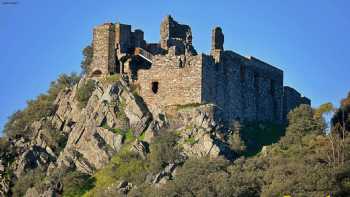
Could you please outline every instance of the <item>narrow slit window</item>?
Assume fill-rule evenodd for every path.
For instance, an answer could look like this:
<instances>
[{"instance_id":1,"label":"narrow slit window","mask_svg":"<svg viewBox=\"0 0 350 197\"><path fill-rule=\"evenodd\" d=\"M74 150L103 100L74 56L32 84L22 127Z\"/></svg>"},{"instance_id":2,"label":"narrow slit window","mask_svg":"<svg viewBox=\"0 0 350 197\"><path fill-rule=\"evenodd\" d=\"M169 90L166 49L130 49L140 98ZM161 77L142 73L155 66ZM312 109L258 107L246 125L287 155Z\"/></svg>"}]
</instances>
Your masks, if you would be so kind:
<instances>
[{"instance_id":1,"label":"narrow slit window","mask_svg":"<svg viewBox=\"0 0 350 197\"><path fill-rule=\"evenodd\" d=\"M245 69L243 65L241 65L240 68L240 80L243 81L245 80Z\"/></svg>"},{"instance_id":2,"label":"narrow slit window","mask_svg":"<svg viewBox=\"0 0 350 197\"><path fill-rule=\"evenodd\" d=\"M152 82L152 91L155 95L156 94L158 93L159 83L157 82Z\"/></svg>"}]
</instances>

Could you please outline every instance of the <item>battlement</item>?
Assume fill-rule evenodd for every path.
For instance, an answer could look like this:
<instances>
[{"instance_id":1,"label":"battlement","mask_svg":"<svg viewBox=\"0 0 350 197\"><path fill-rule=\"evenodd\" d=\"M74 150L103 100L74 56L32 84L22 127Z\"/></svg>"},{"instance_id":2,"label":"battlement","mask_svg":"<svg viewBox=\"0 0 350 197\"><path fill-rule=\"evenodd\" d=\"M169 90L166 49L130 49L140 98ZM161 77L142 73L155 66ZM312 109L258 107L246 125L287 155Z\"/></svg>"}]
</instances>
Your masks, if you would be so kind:
<instances>
[{"instance_id":1,"label":"battlement","mask_svg":"<svg viewBox=\"0 0 350 197\"><path fill-rule=\"evenodd\" d=\"M252 56L246 57L229 50L224 50L224 33L220 27L215 27L212 31L211 54L198 54L192 44L192 32L189 25L179 23L170 16L166 16L160 24L160 43L147 43L144 39L144 32L139 29L132 30L131 25L116 23L106 23L94 28L93 45L93 60L87 74L92 77L96 77L116 73L123 75L139 88L139 93L152 111L156 111L170 105L182 105L196 103L213 103L217 108L217 118L228 122L236 119L252 121L265 121L280 122L285 121L286 114L301 103L310 103L309 99L300 95L296 90L283 86L283 71L278 68Z\"/></svg>"}]
</instances>

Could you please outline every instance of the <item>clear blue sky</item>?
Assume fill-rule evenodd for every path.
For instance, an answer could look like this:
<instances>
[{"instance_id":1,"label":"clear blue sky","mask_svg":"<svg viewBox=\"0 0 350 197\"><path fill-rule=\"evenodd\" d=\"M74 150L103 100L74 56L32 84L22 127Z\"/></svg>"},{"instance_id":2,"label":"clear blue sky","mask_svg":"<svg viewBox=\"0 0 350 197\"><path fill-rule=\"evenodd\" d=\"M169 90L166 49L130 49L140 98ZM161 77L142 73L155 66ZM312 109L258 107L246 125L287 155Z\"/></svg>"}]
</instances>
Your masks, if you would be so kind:
<instances>
[{"instance_id":1,"label":"clear blue sky","mask_svg":"<svg viewBox=\"0 0 350 197\"><path fill-rule=\"evenodd\" d=\"M0 66L1 70L0 85L0 131L10 114L17 110L25 107L26 100L35 98L38 94L46 91L51 81L57 78L60 73L69 73L73 71L80 72L81 50L92 40L92 28L97 25L108 21L132 24L134 28L144 29L146 41L158 42L159 38L159 28L161 20L165 15L170 14L179 22L189 24L192 28L194 45L198 51L208 53L210 48L210 39L212 26L222 26L225 37L225 48L233 50L244 55L252 55L279 67L284 70L285 84L294 87L302 93L312 99L313 107L328 101L338 104L339 100L345 96L350 89L350 68L348 59L350 52L350 14L349 10L350 1L346 0L282 0L270 0L266 1L256 0L224 0L220 1L188 0L150 0L146 1L108 0L0 0ZM16 5L3 3L17 1Z\"/></svg>"}]
</instances>

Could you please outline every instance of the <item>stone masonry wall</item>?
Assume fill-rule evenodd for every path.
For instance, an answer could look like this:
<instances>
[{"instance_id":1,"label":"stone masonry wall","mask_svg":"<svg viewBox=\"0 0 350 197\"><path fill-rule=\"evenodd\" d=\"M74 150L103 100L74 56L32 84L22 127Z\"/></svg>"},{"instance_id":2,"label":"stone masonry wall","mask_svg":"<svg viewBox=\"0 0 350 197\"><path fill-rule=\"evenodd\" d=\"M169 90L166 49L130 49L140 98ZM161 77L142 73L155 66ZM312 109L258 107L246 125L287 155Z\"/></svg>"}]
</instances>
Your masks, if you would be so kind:
<instances>
[{"instance_id":1,"label":"stone masonry wall","mask_svg":"<svg viewBox=\"0 0 350 197\"><path fill-rule=\"evenodd\" d=\"M202 63L203 55L191 56L177 56L174 54L169 53L168 55L158 55L154 56L152 67L147 70L138 70L138 80L137 82L140 86L140 94L151 109L172 105L183 105L197 103L201 103L202 73ZM152 92L152 82L158 82L158 89L157 93Z\"/></svg>"},{"instance_id":2,"label":"stone masonry wall","mask_svg":"<svg viewBox=\"0 0 350 197\"><path fill-rule=\"evenodd\" d=\"M283 72L280 70L255 59L246 58L231 51L219 51L215 50L212 54L214 58L206 59L203 64L203 101L214 102L218 107L218 116L225 121L230 121L235 119L253 121L265 121L282 122Z\"/></svg>"},{"instance_id":3,"label":"stone masonry wall","mask_svg":"<svg viewBox=\"0 0 350 197\"><path fill-rule=\"evenodd\" d=\"M107 75L114 72L116 68L115 67L115 60L116 62L115 55L115 48L114 50L115 36L114 25L110 23L107 23L102 25L95 28L94 27L93 36L93 59L90 68L88 69L89 73L87 73L91 76L97 75Z\"/></svg>"}]
</instances>

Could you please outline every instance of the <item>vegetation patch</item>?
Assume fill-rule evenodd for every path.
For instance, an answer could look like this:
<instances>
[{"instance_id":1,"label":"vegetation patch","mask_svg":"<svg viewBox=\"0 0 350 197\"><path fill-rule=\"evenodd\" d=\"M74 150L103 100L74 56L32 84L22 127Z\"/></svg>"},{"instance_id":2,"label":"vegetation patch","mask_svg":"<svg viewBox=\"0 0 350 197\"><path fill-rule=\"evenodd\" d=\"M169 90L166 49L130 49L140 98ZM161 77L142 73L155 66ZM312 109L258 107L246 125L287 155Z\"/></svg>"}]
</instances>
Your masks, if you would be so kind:
<instances>
[{"instance_id":1,"label":"vegetation patch","mask_svg":"<svg viewBox=\"0 0 350 197\"><path fill-rule=\"evenodd\" d=\"M105 84L112 84L118 82L119 82L120 78L121 78L120 74L115 74L106 76L102 79L102 83Z\"/></svg>"},{"instance_id":2,"label":"vegetation patch","mask_svg":"<svg viewBox=\"0 0 350 197\"><path fill-rule=\"evenodd\" d=\"M251 123L246 123L242 126L242 130L240 133L242 138L245 142L246 147L246 151L244 153L245 156L252 156L260 152L263 146L270 145L277 142L281 137L285 135L285 127L282 125L270 123L259 123L249 122Z\"/></svg>"},{"instance_id":3,"label":"vegetation patch","mask_svg":"<svg viewBox=\"0 0 350 197\"><path fill-rule=\"evenodd\" d=\"M45 172L44 172L39 169L35 169L37 170L31 170L27 172L24 176L20 177L12 188L12 193L13 197L20 197L25 196L26 191L30 188L33 187L37 186L44 180L45 176Z\"/></svg>"},{"instance_id":4,"label":"vegetation patch","mask_svg":"<svg viewBox=\"0 0 350 197\"><path fill-rule=\"evenodd\" d=\"M63 178L62 181L64 190L63 192L63 196L68 197L74 197L81 196L88 191L94 187L95 183L95 178L90 176L90 175L76 171L75 171L67 173Z\"/></svg>"},{"instance_id":5,"label":"vegetation patch","mask_svg":"<svg viewBox=\"0 0 350 197\"><path fill-rule=\"evenodd\" d=\"M133 135L133 131L130 129L125 130L123 129L118 128L114 128L112 129L108 129L114 133L121 135L122 135L125 143L131 142L135 140L137 138Z\"/></svg>"},{"instance_id":6,"label":"vegetation patch","mask_svg":"<svg viewBox=\"0 0 350 197\"><path fill-rule=\"evenodd\" d=\"M81 109L85 107L86 107L87 104L93 92L96 88L96 85L94 81L93 80L89 80L77 90L76 98L79 103L78 104Z\"/></svg>"},{"instance_id":7,"label":"vegetation patch","mask_svg":"<svg viewBox=\"0 0 350 197\"><path fill-rule=\"evenodd\" d=\"M97 172L94 176L96 180L96 186L89 192L85 196L103 196L103 192L106 192L107 188L113 184L117 186L120 181L124 180L130 182L134 184L139 184L143 183L146 177L147 173L147 164L138 154L133 152L129 150L130 146L124 146L121 151L116 154L111 160L109 164L105 167ZM115 192L113 195L117 195Z\"/></svg>"},{"instance_id":8,"label":"vegetation patch","mask_svg":"<svg viewBox=\"0 0 350 197\"><path fill-rule=\"evenodd\" d=\"M31 131L29 127L34 121L37 121L45 117L52 115L56 108L57 107L53 104L56 98L60 91L66 88L70 88L77 84L80 79L81 78L77 75L73 73L69 75L64 74L59 76L57 80L51 83L50 87L47 93L39 95L36 99L27 101L27 107L24 109L16 112L10 116L8 121L5 125L4 130L5 135L12 138L16 138L23 137L28 138L32 135Z\"/></svg>"},{"instance_id":9,"label":"vegetation patch","mask_svg":"<svg viewBox=\"0 0 350 197\"><path fill-rule=\"evenodd\" d=\"M197 142L198 144L198 140L197 140L192 136L188 138L185 140L185 143L192 145L196 144Z\"/></svg>"}]
</instances>

